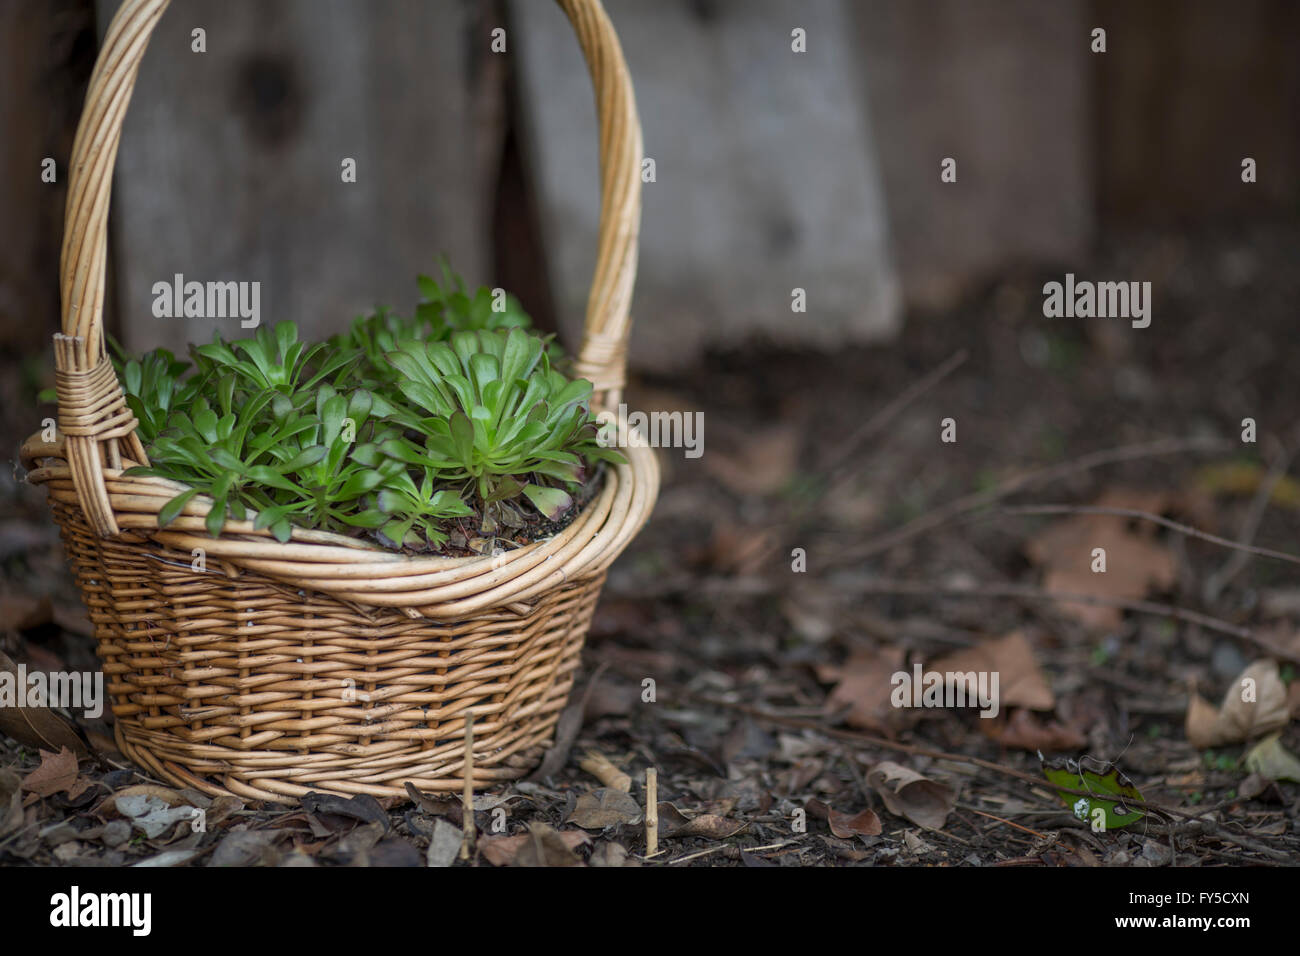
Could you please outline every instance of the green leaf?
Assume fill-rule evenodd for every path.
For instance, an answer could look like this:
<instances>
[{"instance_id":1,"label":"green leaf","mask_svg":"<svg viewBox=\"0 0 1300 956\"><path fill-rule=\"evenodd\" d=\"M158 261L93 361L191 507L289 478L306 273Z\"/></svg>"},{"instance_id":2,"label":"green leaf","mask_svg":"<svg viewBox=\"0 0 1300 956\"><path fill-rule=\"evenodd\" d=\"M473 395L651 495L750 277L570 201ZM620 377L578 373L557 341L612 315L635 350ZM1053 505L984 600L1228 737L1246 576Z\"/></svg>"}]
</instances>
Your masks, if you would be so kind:
<instances>
[{"instance_id":1,"label":"green leaf","mask_svg":"<svg viewBox=\"0 0 1300 956\"><path fill-rule=\"evenodd\" d=\"M474 462L474 425L464 412L459 410L451 416L449 421L450 431L456 455L465 466L469 467Z\"/></svg>"},{"instance_id":2,"label":"green leaf","mask_svg":"<svg viewBox=\"0 0 1300 956\"><path fill-rule=\"evenodd\" d=\"M159 509L158 518L159 526L164 529L179 515L187 503L199 493L197 489L190 489L172 498ZM137 471L140 469L131 469L130 471Z\"/></svg>"},{"instance_id":3,"label":"green leaf","mask_svg":"<svg viewBox=\"0 0 1300 956\"><path fill-rule=\"evenodd\" d=\"M1142 795L1129 779L1114 764L1084 755L1078 760L1044 761L1040 752L1039 757L1043 772L1047 779L1058 786L1087 792L1092 796L1057 792L1060 798L1080 820L1092 825L1097 817L1097 810L1104 812L1104 826L1106 830L1127 826L1143 818L1144 812L1136 806L1126 804L1123 797L1142 802Z\"/></svg>"},{"instance_id":4,"label":"green leaf","mask_svg":"<svg viewBox=\"0 0 1300 956\"><path fill-rule=\"evenodd\" d=\"M263 465L249 467L245 476L251 481L261 485L267 486L299 494L305 494L305 490L287 479L281 472L269 466Z\"/></svg>"},{"instance_id":5,"label":"green leaf","mask_svg":"<svg viewBox=\"0 0 1300 956\"><path fill-rule=\"evenodd\" d=\"M535 484L527 484L523 490L523 494L534 506L543 515L550 520L554 521L569 510L573 505L573 499L566 493L559 489L542 487Z\"/></svg>"},{"instance_id":6,"label":"green leaf","mask_svg":"<svg viewBox=\"0 0 1300 956\"><path fill-rule=\"evenodd\" d=\"M209 534L214 538L219 537L226 519L226 497L222 495L215 500L205 519L205 526Z\"/></svg>"}]
</instances>

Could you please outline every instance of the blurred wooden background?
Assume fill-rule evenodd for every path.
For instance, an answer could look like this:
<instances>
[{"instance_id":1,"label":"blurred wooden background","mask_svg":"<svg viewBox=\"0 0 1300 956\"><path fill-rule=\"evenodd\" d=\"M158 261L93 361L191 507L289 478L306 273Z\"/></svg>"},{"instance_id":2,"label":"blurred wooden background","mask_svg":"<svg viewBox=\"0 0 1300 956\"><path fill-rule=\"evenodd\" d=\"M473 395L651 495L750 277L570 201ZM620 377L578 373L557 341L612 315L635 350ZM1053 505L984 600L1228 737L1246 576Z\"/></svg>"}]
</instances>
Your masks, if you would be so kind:
<instances>
[{"instance_id":1,"label":"blurred wooden background","mask_svg":"<svg viewBox=\"0 0 1300 956\"><path fill-rule=\"evenodd\" d=\"M1300 166L1300 6L1281 0L1060 0L866 0L663 0L607 0L635 79L655 180L647 184L633 360L650 369L682 366L705 349L762 340L825 346L888 338L909 311L941 309L1003 269L1077 263L1109 229L1295 216ZM309 333L329 333L378 302L410 310L416 277L442 252L470 279L514 290L544 326L576 334L591 268L597 201L595 114L580 52L559 9L535 0L268 0L257 4L185 0L165 15L144 62L123 138L111 220L110 328L136 348L211 338L214 323L153 317L151 285L178 272L193 280L260 280L264 323L293 318ZM0 271L0 345L28 354L45 349L58 321L57 257L71 138L95 50L117 0L0 0L0 220L6 228ZM1240 183L1241 157L1257 159L1259 183ZM957 159L958 183L940 183L939 162ZM791 314L791 288L807 289L808 312ZM1088 51L1094 26L1107 29L1107 53ZM58 161L57 183L40 182L42 158ZM357 182L342 183L340 162L356 159ZM205 29L207 53L191 52L193 28ZM793 28L806 30L807 53L791 51ZM493 29L505 29L506 52L491 52Z\"/></svg>"}]
</instances>

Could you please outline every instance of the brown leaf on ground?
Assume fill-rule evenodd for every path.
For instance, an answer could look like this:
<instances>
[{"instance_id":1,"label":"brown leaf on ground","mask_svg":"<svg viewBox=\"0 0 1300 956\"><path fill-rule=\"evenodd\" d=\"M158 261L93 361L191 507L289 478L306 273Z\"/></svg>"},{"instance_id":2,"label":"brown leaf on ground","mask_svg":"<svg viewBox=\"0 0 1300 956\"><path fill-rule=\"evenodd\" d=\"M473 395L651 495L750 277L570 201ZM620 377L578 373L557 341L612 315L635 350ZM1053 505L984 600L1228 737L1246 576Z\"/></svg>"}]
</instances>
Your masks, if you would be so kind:
<instances>
[{"instance_id":1,"label":"brown leaf on ground","mask_svg":"<svg viewBox=\"0 0 1300 956\"><path fill-rule=\"evenodd\" d=\"M69 799L75 799L91 785L91 780L79 776L77 757L65 747L57 753L41 751L41 764L25 777L21 788L39 798L48 797L61 792L67 792Z\"/></svg>"},{"instance_id":2,"label":"brown leaf on ground","mask_svg":"<svg viewBox=\"0 0 1300 956\"><path fill-rule=\"evenodd\" d=\"M1158 527L1152 522L1120 516L1081 514L1057 522L1026 542L1025 551L1032 562L1044 570L1043 585L1044 591L1080 594L1115 600L1133 600L1145 597L1151 590L1167 590L1176 580L1176 564L1171 551L1154 538ZM1139 510L1158 515L1169 504L1167 495L1113 488L1094 502L1093 506ZM1120 608L1059 601L1059 610L1091 628L1102 630L1117 627L1123 618ZM1105 549L1106 572L1093 572L1093 549Z\"/></svg>"},{"instance_id":3,"label":"brown leaf on ground","mask_svg":"<svg viewBox=\"0 0 1300 956\"><path fill-rule=\"evenodd\" d=\"M583 865L581 861L573 851L579 846L590 841L588 836L580 830L566 831L556 831L545 823L529 823L528 832L507 837L491 837L479 840L478 845L484 858L494 866L568 866Z\"/></svg>"},{"instance_id":4,"label":"brown leaf on ground","mask_svg":"<svg viewBox=\"0 0 1300 956\"><path fill-rule=\"evenodd\" d=\"M1245 757L1245 764L1247 769L1265 779L1274 781L1281 780L1300 783L1300 760L1281 745L1280 734L1274 733L1255 745Z\"/></svg>"},{"instance_id":5,"label":"brown leaf on ground","mask_svg":"<svg viewBox=\"0 0 1300 956\"><path fill-rule=\"evenodd\" d=\"M0 620L5 628L20 632L32 629L47 623L53 619L53 608L49 596L36 596L20 593L0 594Z\"/></svg>"},{"instance_id":6,"label":"brown leaf on ground","mask_svg":"<svg viewBox=\"0 0 1300 956\"><path fill-rule=\"evenodd\" d=\"M191 803L179 791L161 785L145 783L128 786L110 795L96 807L95 813L103 818L108 819L130 815L118 806L118 801L141 797L153 799L168 807L179 807Z\"/></svg>"},{"instance_id":7,"label":"brown leaf on ground","mask_svg":"<svg viewBox=\"0 0 1300 956\"><path fill-rule=\"evenodd\" d=\"M56 752L65 747L78 756L87 755L88 749L74 727L58 713L48 707L22 707L5 705L0 707L0 734L7 735L25 746ZM16 664L4 653L0 652L0 672L7 672L12 676L13 686L16 690L19 674Z\"/></svg>"},{"instance_id":8,"label":"brown leaf on ground","mask_svg":"<svg viewBox=\"0 0 1300 956\"><path fill-rule=\"evenodd\" d=\"M1036 663L1031 645L1022 632L1013 631L1002 637L984 641L974 647L962 649L937 659L927 666L925 670L943 673L995 672L999 675L997 701L1000 708L1023 707L1035 710L1052 710L1055 700L1048 682Z\"/></svg>"},{"instance_id":9,"label":"brown leaf on ground","mask_svg":"<svg viewBox=\"0 0 1300 956\"><path fill-rule=\"evenodd\" d=\"M926 829L940 830L955 807L955 795L951 788L890 760L875 765L868 773L867 781L880 795L888 810L893 814L907 819Z\"/></svg>"},{"instance_id":10,"label":"brown leaf on ground","mask_svg":"<svg viewBox=\"0 0 1300 956\"><path fill-rule=\"evenodd\" d=\"M882 825L876 813L869 809L865 809L856 814L851 814L835 811L831 806L814 798L807 803L806 808L808 812L820 818L827 820L832 834L841 839L850 839L854 836L874 836L882 833Z\"/></svg>"},{"instance_id":11,"label":"brown leaf on ground","mask_svg":"<svg viewBox=\"0 0 1300 956\"><path fill-rule=\"evenodd\" d=\"M691 549L688 553L688 562L702 570L743 577L759 575L768 565L779 541L770 528L762 526L751 526L722 521L715 525L708 542L704 546Z\"/></svg>"},{"instance_id":12,"label":"brown leaf on ground","mask_svg":"<svg viewBox=\"0 0 1300 956\"><path fill-rule=\"evenodd\" d=\"M660 838L697 837L718 840L725 839L741 831L747 825L742 821L737 821L715 813L702 813L689 816L670 802L660 802L658 806L659 834Z\"/></svg>"},{"instance_id":13,"label":"brown leaf on ground","mask_svg":"<svg viewBox=\"0 0 1300 956\"><path fill-rule=\"evenodd\" d=\"M760 497L775 494L787 484L796 471L802 434L800 429L791 425L776 425L754 434L748 434L732 448L711 449L709 454L703 457L706 471L726 488L737 495Z\"/></svg>"},{"instance_id":14,"label":"brown leaf on ground","mask_svg":"<svg viewBox=\"0 0 1300 956\"><path fill-rule=\"evenodd\" d=\"M825 704L825 710L829 717L843 712L842 720L851 726L874 731L894 729L906 724L909 714L906 708L896 708L891 704L892 675L901 670L904 662L904 651L897 647L855 650L841 668L821 668L818 675L824 682L837 681Z\"/></svg>"},{"instance_id":15,"label":"brown leaf on ground","mask_svg":"<svg viewBox=\"0 0 1300 956\"><path fill-rule=\"evenodd\" d=\"M1040 720L1032 711L1022 708L1012 709L1006 720L981 720L979 726L984 733L1004 747L1022 749L1032 752L1041 751L1047 752L1080 750L1087 746L1087 737L1074 728L1066 726L1054 719Z\"/></svg>"},{"instance_id":16,"label":"brown leaf on ground","mask_svg":"<svg viewBox=\"0 0 1300 956\"><path fill-rule=\"evenodd\" d=\"M627 849L617 842L607 841L596 847L589 860L591 867L611 867L634 866L639 865L639 861L630 858Z\"/></svg>"},{"instance_id":17,"label":"brown leaf on ground","mask_svg":"<svg viewBox=\"0 0 1300 956\"><path fill-rule=\"evenodd\" d=\"M431 867L450 867L458 854L463 841L463 830L440 818L435 818L426 855L426 866Z\"/></svg>"},{"instance_id":18,"label":"brown leaf on ground","mask_svg":"<svg viewBox=\"0 0 1300 956\"><path fill-rule=\"evenodd\" d=\"M1185 724L1186 739L1199 749L1240 742L1285 727L1290 717L1286 686L1281 681L1275 662L1260 659L1248 666L1230 685L1218 709L1195 692L1191 693Z\"/></svg>"},{"instance_id":19,"label":"brown leaf on ground","mask_svg":"<svg viewBox=\"0 0 1300 956\"><path fill-rule=\"evenodd\" d=\"M279 863L282 855L276 846L277 841L284 835L284 831L274 830L230 831L224 835L212 855L208 866L219 867L274 866Z\"/></svg>"},{"instance_id":20,"label":"brown leaf on ground","mask_svg":"<svg viewBox=\"0 0 1300 956\"><path fill-rule=\"evenodd\" d=\"M637 801L626 792L613 788L599 788L579 796L573 810L565 822L572 822L585 829L602 830L611 826L638 823L642 818L642 810Z\"/></svg>"}]
</instances>

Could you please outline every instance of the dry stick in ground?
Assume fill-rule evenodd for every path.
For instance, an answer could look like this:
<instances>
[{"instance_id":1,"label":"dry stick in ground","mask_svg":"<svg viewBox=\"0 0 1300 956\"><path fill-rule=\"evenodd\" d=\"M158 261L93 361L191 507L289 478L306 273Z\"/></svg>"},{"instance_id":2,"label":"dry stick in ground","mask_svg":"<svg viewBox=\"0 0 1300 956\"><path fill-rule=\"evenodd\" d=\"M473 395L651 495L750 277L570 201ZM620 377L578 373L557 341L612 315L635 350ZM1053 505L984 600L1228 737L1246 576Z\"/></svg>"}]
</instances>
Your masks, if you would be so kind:
<instances>
[{"instance_id":1,"label":"dry stick in ground","mask_svg":"<svg viewBox=\"0 0 1300 956\"><path fill-rule=\"evenodd\" d=\"M767 852L783 848L798 842L797 840L788 840L781 843L767 845L750 848L741 848L729 843L722 843L717 846L691 853L668 861L664 861L664 865L674 865L716 853L721 852L733 851L736 856L742 853L755 854L761 852Z\"/></svg>"},{"instance_id":2,"label":"dry stick in ground","mask_svg":"<svg viewBox=\"0 0 1300 956\"><path fill-rule=\"evenodd\" d=\"M832 452L822 465L826 478L826 490L821 497L832 500L840 494L847 479L853 472L847 467L850 459L865 441L880 431L910 405L958 368L968 359L968 351L961 349L880 409ZM802 516L802 510L796 506L789 509L784 517L769 522L769 543L763 552L764 557L776 549L780 541L787 537L791 528Z\"/></svg>"},{"instance_id":3,"label":"dry stick in ground","mask_svg":"<svg viewBox=\"0 0 1300 956\"><path fill-rule=\"evenodd\" d=\"M828 477L828 485L834 485L837 479L842 479L844 475L836 475L863 443L881 430L909 405L940 382L964 363L968 357L968 352L963 348L904 391L865 422L846 440L836 448L823 465Z\"/></svg>"},{"instance_id":4,"label":"dry stick in ground","mask_svg":"<svg viewBox=\"0 0 1300 956\"><path fill-rule=\"evenodd\" d=\"M1226 585L1248 565L1250 553L1259 553L1248 545L1254 540L1275 489L1289 469L1295 453L1293 441L1291 452L1279 450L1266 478L1260 485L1243 521L1237 540L1244 546L1231 555L1222 567L1208 577L1203 586L1202 599L1208 605L1213 604Z\"/></svg>"},{"instance_id":5,"label":"dry stick in ground","mask_svg":"<svg viewBox=\"0 0 1300 956\"><path fill-rule=\"evenodd\" d=\"M645 814L646 852L646 858L655 856L658 852L657 774L657 769L648 767L646 771L645 790L646 807Z\"/></svg>"},{"instance_id":6,"label":"dry stick in ground","mask_svg":"<svg viewBox=\"0 0 1300 956\"><path fill-rule=\"evenodd\" d=\"M961 497L921 515L901 527L870 540L858 548L851 548L845 559L859 560L889 549L948 522L962 514L990 505L1009 495L1046 484L1077 473L1087 471L1104 465L1181 452L1222 450L1228 444L1220 439L1167 439L1099 451L1067 462L1043 468L1009 479L990 489Z\"/></svg>"},{"instance_id":7,"label":"dry stick in ground","mask_svg":"<svg viewBox=\"0 0 1300 956\"><path fill-rule=\"evenodd\" d=\"M884 579L861 583L856 586L861 593L921 595L931 597L957 597L978 598L999 597L1113 607L1136 612L1171 617L1234 636L1255 644L1273 657L1300 664L1300 653L1276 645L1247 628L1202 613L1155 602L1121 599L1067 592L1048 591L1035 587L1016 585L977 586L966 588L954 588L920 582Z\"/></svg>"},{"instance_id":8,"label":"dry stick in ground","mask_svg":"<svg viewBox=\"0 0 1300 956\"><path fill-rule=\"evenodd\" d=\"M1176 532L1222 546L1246 554L1262 556L1300 565L1300 556L1227 539L1163 517L1153 513L1135 509L1112 507L1059 504L1005 506L997 510L999 514L1056 515L1072 514L1085 515L1106 515L1141 519L1153 522Z\"/></svg>"},{"instance_id":9,"label":"dry stick in ground","mask_svg":"<svg viewBox=\"0 0 1300 956\"><path fill-rule=\"evenodd\" d=\"M625 792L630 792L632 782L631 777L616 766L603 755L594 750L588 750L586 755L579 762L580 769L594 776L606 787Z\"/></svg>"},{"instance_id":10,"label":"dry stick in ground","mask_svg":"<svg viewBox=\"0 0 1300 956\"><path fill-rule=\"evenodd\" d=\"M465 735L464 763L463 812L463 839L460 851L460 858L464 860L471 857L475 843L476 829L474 818L473 791L473 715L467 715Z\"/></svg>"},{"instance_id":11,"label":"dry stick in ground","mask_svg":"<svg viewBox=\"0 0 1300 956\"><path fill-rule=\"evenodd\" d=\"M988 760L895 741L862 732L837 730L816 721L788 717L748 705L688 692L687 696L702 704L735 711L775 725L814 731L832 739L868 745L929 758L973 765L1041 787L1068 794L1095 797L1096 792L1063 787L1036 776ZM1203 817L1211 808L1193 813L1143 800L1123 797L1124 804L1153 812L1197 822L1219 838L1278 860L1294 861L1290 855L1240 835L1234 834L1215 822Z\"/></svg>"}]
</instances>

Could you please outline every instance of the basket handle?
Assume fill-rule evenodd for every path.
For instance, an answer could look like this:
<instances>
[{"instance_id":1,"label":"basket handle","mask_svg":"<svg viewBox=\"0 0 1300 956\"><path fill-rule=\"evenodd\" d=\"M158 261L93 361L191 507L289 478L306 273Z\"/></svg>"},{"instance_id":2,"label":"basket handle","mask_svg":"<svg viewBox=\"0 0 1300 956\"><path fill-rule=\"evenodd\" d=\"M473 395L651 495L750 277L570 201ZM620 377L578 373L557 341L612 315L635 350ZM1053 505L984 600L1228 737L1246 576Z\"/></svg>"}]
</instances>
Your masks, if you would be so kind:
<instances>
[{"instance_id":1,"label":"basket handle","mask_svg":"<svg viewBox=\"0 0 1300 956\"><path fill-rule=\"evenodd\" d=\"M124 0L111 22L91 78L72 153L61 260L62 331L54 339L60 429L78 500L98 535L116 536L118 528L104 482L104 468L121 468L123 451L135 461L148 461L135 431L136 423L105 354L102 313L105 287L107 220L113 172L123 122L148 40L170 0ZM587 305L584 335L574 374L592 380L598 404L616 404L625 380L631 290L635 279L640 211L642 137L631 81L618 39L599 0L557 0L577 34L595 89L600 135L601 208L596 263Z\"/></svg>"}]
</instances>

